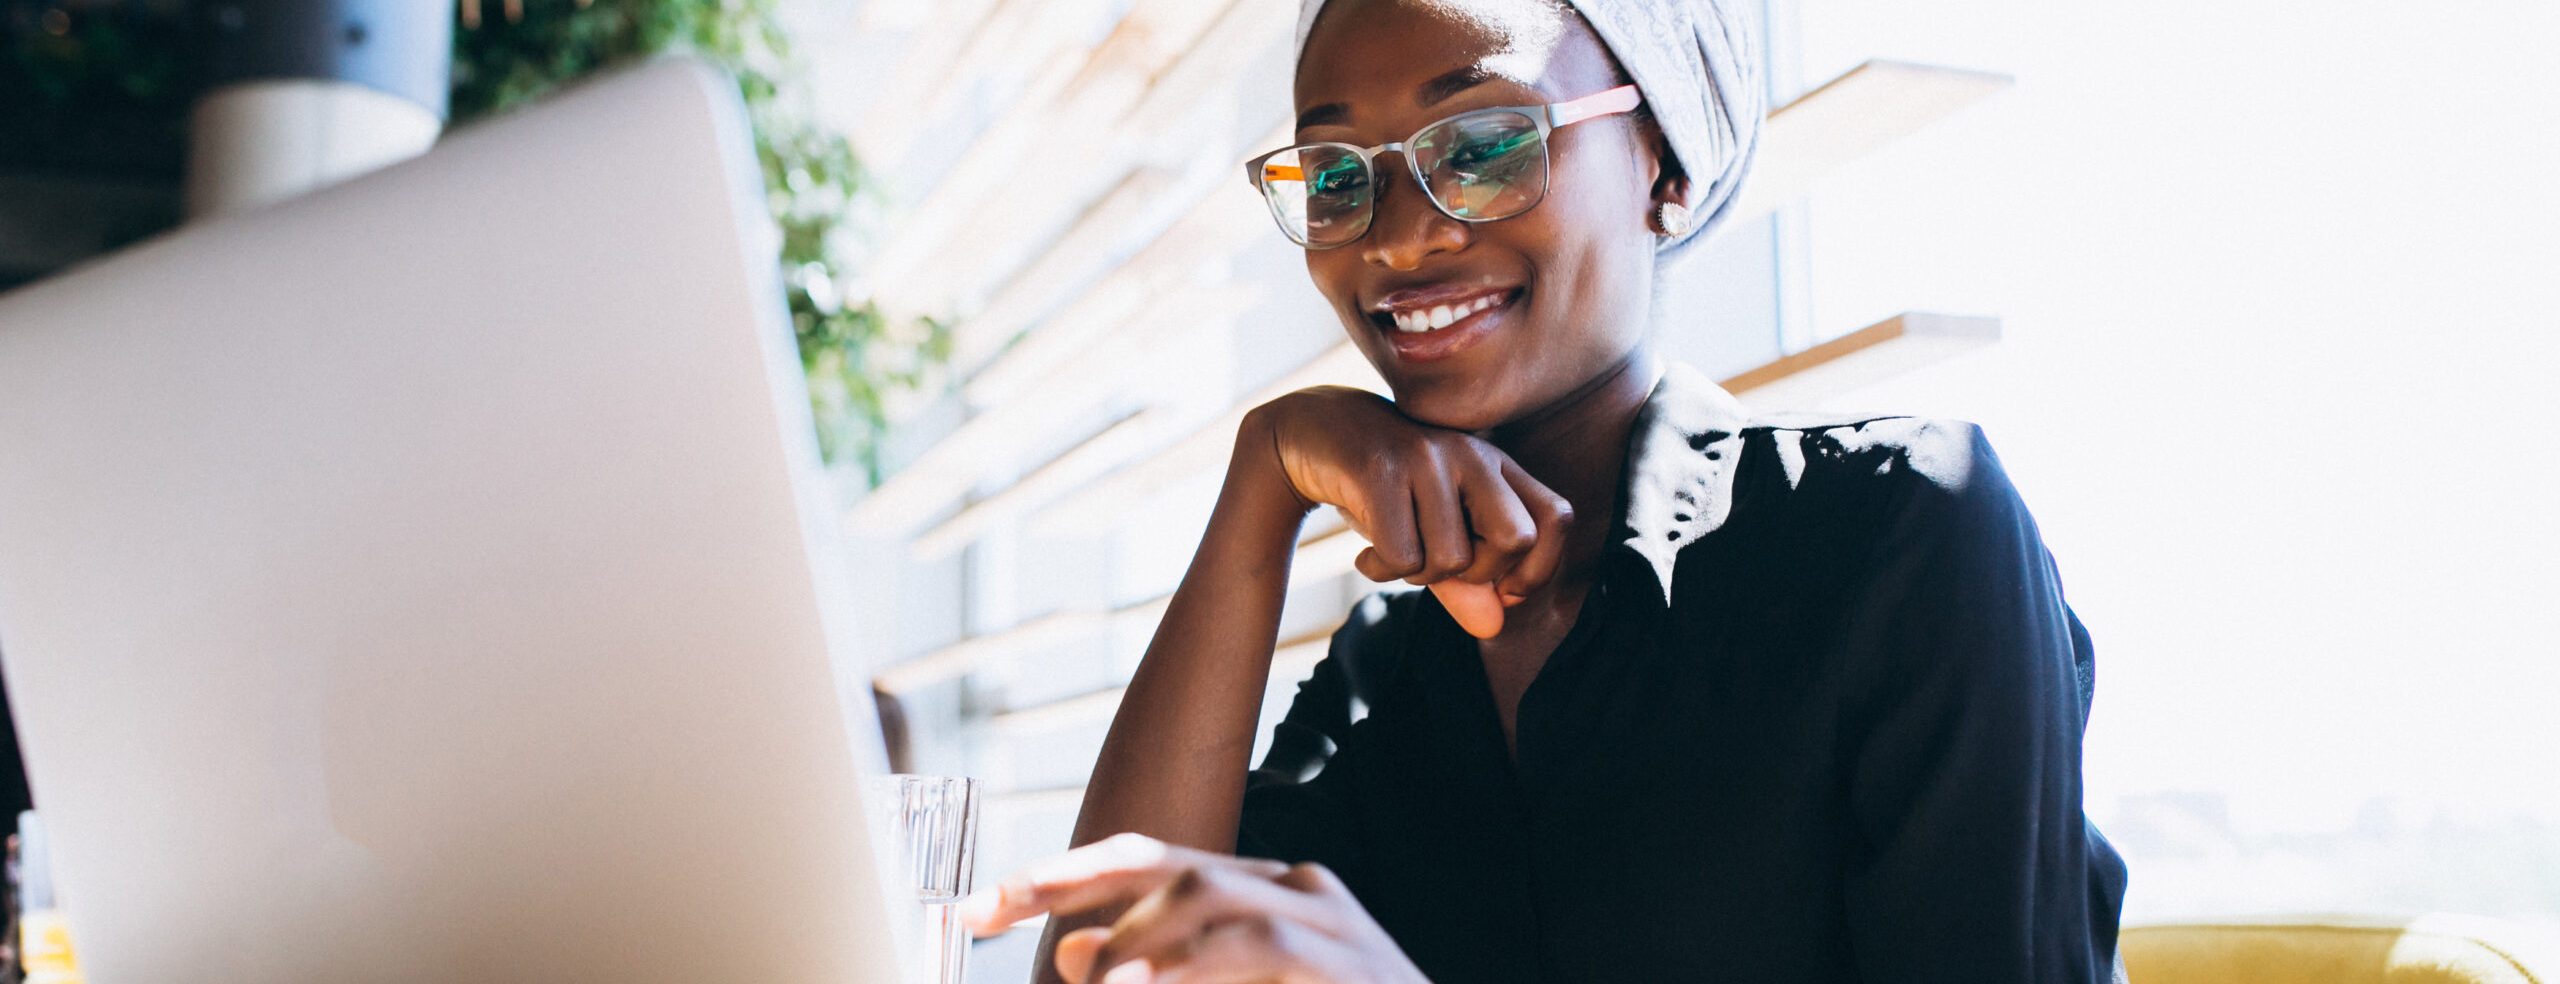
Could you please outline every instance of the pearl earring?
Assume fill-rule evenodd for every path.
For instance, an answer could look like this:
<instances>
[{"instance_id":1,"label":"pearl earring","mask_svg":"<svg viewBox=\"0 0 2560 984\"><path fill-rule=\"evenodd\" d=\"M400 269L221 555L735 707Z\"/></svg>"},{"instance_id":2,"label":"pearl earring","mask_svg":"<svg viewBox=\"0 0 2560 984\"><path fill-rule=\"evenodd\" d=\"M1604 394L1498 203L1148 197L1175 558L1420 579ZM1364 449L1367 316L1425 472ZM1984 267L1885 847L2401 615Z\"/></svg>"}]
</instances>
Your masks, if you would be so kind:
<instances>
[{"instance_id":1,"label":"pearl earring","mask_svg":"<svg viewBox=\"0 0 2560 984\"><path fill-rule=\"evenodd\" d=\"M1676 202L1665 202L1658 206L1655 213L1656 224L1663 236L1674 238L1687 234L1691 224L1690 211L1686 206Z\"/></svg>"}]
</instances>

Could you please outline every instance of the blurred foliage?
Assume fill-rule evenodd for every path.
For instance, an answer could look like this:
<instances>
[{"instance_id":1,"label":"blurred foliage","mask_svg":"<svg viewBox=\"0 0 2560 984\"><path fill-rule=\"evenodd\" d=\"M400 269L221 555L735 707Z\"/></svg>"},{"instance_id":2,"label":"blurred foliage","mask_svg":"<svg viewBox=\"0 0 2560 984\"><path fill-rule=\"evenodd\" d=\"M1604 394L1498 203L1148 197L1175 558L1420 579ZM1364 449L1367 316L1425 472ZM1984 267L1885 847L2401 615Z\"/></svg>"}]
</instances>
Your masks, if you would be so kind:
<instances>
[{"instance_id":1,"label":"blurred foliage","mask_svg":"<svg viewBox=\"0 0 2560 984\"><path fill-rule=\"evenodd\" d=\"M174 180L183 167L185 116L199 84L193 37L185 7L171 0L0 0L0 164L49 170Z\"/></svg>"},{"instance_id":2,"label":"blurred foliage","mask_svg":"<svg viewBox=\"0 0 2560 984\"><path fill-rule=\"evenodd\" d=\"M890 402L936 384L951 352L949 326L935 318L893 323L865 296L846 298L845 286L860 283L849 262L856 244L850 220L867 192L864 172L845 138L814 121L776 0L526 0L518 20L503 18L499 0L482 0L477 27L456 24L452 108L455 123L521 104L573 79L633 59L671 51L698 55L735 76L754 131L771 211L782 232L781 265L791 315L817 418L821 446L831 462L850 462L877 483Z\"/></svg>"}]
</instances>

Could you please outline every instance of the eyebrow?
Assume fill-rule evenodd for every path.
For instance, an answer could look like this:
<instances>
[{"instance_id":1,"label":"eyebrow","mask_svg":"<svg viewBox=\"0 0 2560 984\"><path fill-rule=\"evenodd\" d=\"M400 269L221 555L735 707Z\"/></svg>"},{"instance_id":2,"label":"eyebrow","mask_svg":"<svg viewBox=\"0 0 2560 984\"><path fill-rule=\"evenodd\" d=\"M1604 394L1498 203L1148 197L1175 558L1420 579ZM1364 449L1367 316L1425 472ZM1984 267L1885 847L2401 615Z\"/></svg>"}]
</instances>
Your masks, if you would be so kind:
<instances>
[{"instance_id":1,"label":"eyebrow","mask_svg":"<svg viewBox=\"0 0 2560 984\"><path fill-rule=\"evenodd\" d=\"M1480 63L1472 63L1441 74L1416 88L1416 105L1426 108L1497 77L1493 71ZM1347 106L1337 102L1312 107L1299 116L1296 123L1298 129L1341 123L1348 115Z\"/></svg>"}]
</instances>

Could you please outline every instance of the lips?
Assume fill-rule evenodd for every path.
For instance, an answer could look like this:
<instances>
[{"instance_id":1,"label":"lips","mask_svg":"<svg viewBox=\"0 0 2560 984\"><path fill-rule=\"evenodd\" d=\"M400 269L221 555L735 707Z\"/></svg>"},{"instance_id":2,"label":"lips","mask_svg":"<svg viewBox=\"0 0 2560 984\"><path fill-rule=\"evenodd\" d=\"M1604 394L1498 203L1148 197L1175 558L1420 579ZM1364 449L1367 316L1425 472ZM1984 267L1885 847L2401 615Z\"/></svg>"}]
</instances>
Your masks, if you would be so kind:
<instances>
[{"instance_id":1,"label":"lips","mask_svg":"<svg viewBox=\"0 0 2560 984\"><path fill-rule=\"evenodd\" d=\"M1382 312L1389 316L1397 330L1409 333L1415 333L1447 327L1459 319L1501 303L1507 295L1503 293L1488 293L1473 299L1423 308L1412 308Z\"/></svg>"},{"instance_id":2,"label":"lips","mask_svg":"<svg viewBox=\"0 0 2560 984\"><path fill-rule=\"evenodd\" d=\"M1403 363L1435 362L1468 347L1501 326L1526 292L1518 288L1490 288L1479 285L1438 285L1395 291L1382 298L1369 315Z\"/></svg>"}]
</instances>

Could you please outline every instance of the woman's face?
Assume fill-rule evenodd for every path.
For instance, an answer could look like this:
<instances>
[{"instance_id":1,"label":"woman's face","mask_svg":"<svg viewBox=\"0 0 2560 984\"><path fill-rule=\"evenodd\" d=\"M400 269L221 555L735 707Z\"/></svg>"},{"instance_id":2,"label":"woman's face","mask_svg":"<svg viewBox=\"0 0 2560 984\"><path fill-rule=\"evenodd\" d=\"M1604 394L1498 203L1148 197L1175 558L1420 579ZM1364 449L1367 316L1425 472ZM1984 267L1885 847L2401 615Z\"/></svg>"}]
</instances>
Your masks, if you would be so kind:
<instances>
[{"instance_id":1,"label":"woman's face","mask_svg":"<svg viewBox=\"0 0 2560 984\"><path fill-rule=\"evenodd\" d=\"M1461 223L1434 208L1397 153L1379 156L1373 224L1361 238L1339 248L1306 251L1309 274L1409 417L1441 426L1480 432L1551 405L1620 363L1644 337L1652 286L1654 235L1650 222L1661 158L1655 129L1621 113L1553 131L1546 198L1523 214L1491 222ZM1426 124L1472 108L1561 102L1610 89L1623 80L1607 51L1578 16L1544 0L1330 0L1307 41L1296 79L1299 141L1335 141L1367 146L1404 139ZM1447 305L1454 311L1490 296L1493 306L1426 333L1401 332L1393 315Z\"/></svg>"}]
</instances>

